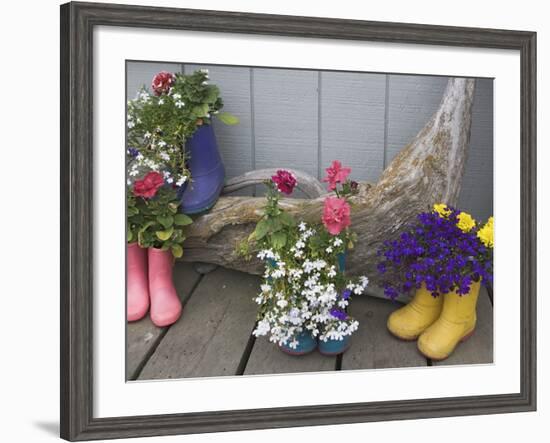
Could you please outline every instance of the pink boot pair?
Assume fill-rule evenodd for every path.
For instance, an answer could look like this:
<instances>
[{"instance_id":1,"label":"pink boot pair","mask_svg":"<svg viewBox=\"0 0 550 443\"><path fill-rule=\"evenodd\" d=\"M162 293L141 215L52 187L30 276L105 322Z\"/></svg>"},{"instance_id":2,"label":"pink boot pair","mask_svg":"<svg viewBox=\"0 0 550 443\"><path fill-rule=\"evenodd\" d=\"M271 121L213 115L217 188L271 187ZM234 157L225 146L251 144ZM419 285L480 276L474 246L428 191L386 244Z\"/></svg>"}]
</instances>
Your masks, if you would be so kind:
<instances>
[{"instance_id":1,"label":"pink boot pair","mask_svg":"<svg viewBox=\"0 0 550 443\"><path fill-rule=\"evenodd\" d=\"M182 306L172 281L173 256L171 252L153 248L143 249L137 243L127 244L127 318L129 322L138 320L144 317L150 307L150 313L152 322L159 327L167 326L176 322L181 314Z\"/></svg>"}]
</instances>

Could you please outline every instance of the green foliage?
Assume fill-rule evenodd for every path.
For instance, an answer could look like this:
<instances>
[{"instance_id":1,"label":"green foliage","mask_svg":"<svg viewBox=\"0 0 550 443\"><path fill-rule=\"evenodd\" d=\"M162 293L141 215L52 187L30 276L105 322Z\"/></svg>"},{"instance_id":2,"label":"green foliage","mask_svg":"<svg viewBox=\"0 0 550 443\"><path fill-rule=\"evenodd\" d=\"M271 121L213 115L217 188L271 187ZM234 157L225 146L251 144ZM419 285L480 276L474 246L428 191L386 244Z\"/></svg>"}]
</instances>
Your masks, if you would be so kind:
<instances>
[{"instance_id":1,"label":"green foliage","mask_svg":"<svg viewBox=\"0 0 550 443\"><path fill-rule=\"evenodd\" d=\"M169 91L158 96L149 93L144 86L135 99L128 102L128 146L137 148L144 159L156 165L161 165L163 170L169 171L177 180L182 176L189 176L185 163L186 159L184 149L185 143L201 125L210 124L213 115L218 115L221 121L230 125L238 124L239 119L226 112L218 113L223 106L223 101L218 87L208 83L208 76L206 72L199 70L187 75L180 73L174 74L174 82Z\"/></svg>"},{"instance_id":2,"label":"green foliage","mask_svg":"<svg viewBox=\"0 0 550 443\"><path fill-rule=\"evenodd\" d=\"M184 227L192 223L192 219L185 214L177 213L180 203L178 199L176 190L170 187L160 187L153 199L146 199L133 196L131 189L127 189L127 239L129 243L137 241L144 248L152 247L166 250L170 249L175 257L181 257L183 253L182 245L186 237Z\"/></svg>"},{"instance_id":3,"label":"green foliage","mask_svg":"<svg viewBox=\"0 0 550 443\"><path fill-rule=\"evenodd\" d=\"M279 194L274 185L271 181L266 181L265 184L268 188L267 195L267 203L264 209L264 214L257 224L254 230L248 239L249 243L254 243L260 248L272 248L278 251L282 249L287 245L289 237L289 232L296 226L296 222L292 215L286 212L279 207Z\"/></svg>"}]
</instances>

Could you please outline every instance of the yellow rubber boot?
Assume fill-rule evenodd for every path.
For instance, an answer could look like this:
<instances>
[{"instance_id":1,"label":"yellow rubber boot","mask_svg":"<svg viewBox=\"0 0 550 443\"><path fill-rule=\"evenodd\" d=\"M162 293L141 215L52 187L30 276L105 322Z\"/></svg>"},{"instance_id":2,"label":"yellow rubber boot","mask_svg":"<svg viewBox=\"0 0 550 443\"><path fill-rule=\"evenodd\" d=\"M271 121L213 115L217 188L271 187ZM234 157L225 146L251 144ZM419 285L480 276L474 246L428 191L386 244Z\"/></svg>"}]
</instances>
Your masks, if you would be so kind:
<instances>
[{"instance_id":1,"label":"yellow rubber boot","mask_svg":"<svg viewBox=\"0 0 550 443\"><path fill-rule=\"evenodd\" d=\"M414 297L408 304L392 313L389 317L387 322L387 326L390 332L395 336L404 340L414 340L432 324L438 319L442 310L443 301L441 296L433 297L423 284L421 288L417 290Z\"/></svg>"},{"instance_id":2,"label":"yellow rubber boot","mask_svg":"<svg viewBox=\"0 0 550 443\"><path fill-rule=\"evenodd\" d=\"M443 360L450 356L460 341L464 341L472 335L474 331L476 323L476 306L478 298L480 286L480 282L473 282L469 293L461 296L455 292L451 292L443 295L443 309L441 315L438 320L422 333L418 340L418 348L423 355L434 360Z\"/></svg>"}]
</instances>

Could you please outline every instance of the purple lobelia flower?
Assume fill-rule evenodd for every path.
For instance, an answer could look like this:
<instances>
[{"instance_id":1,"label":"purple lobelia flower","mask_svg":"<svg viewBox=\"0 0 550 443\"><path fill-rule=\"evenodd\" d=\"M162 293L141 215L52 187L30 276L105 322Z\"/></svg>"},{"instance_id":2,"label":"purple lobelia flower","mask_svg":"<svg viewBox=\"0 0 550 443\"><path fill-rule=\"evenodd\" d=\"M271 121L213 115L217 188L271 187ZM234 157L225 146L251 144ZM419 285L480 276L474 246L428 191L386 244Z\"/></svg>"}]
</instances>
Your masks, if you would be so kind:
<instances>
[{"instance_id":1,"label":"purple lobelia flower","mask_svg":"<svg viewBox=\"0 0 550 443\"><path fill-rule=\"evenodd\" d=\"M477 237L475 228L466 233L457 226L459 211L449 207L449 214L443 218L436 212L426 212L418 215L415 223L407 227L398 238L386 241L377 252L379 259L377 270L381 274L385 294L392 299L403 293L420 288L423 283L434 297L453 290L462 295L468 293L473 282L481 281L485 284L492 282L493 276L492 251L481 243Z\"/></svg>"},{"instance_id":2,"label":"purple lobelia flower","mask_svg":"<svg viewBox=\"0 0 550 443\"><path fill-rule=\"evenodd\" d=\"M139 155L139 150L133 147L131 147L128 149L128 153L130 156L135 158L136 157Z\"/></svg>"},{"instance_id":3,"label":"purple lobelia flower","mask_svg":"<svg viewBox=\"0 0 550 443\"><path fill-rule=\"evenodd\" d=\"M336 308L332 308L330 311L330 314L334 317L342 321L346 320L348 316L347 313L341 310Z\"/></svg>"},{"instance_id":4,"label":"purple lobelia flower","mask_svg":"<svg viewBox=\"0 0 550 443\"><path fill-rule=\"evenodd\" d=\"M348 300L350 297L352 293L350 289L345 289L342 294L342 299L344 300Z\"/></svg>"}]
</instances>

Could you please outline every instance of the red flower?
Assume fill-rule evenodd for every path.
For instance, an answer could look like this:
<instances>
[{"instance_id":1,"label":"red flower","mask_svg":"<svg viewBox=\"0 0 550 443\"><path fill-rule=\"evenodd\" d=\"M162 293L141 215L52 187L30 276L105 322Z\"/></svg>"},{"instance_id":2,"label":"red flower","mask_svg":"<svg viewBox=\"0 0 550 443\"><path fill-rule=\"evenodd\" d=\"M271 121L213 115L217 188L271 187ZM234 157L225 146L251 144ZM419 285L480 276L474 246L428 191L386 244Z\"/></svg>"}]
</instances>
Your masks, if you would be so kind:
<instances>
[{"instance_id":1,"label":"red flower","mask_svg":"<svg viewBox=\"0 0 550 443\"><path fill-rule=\"evenodd\" d=\"M332 164L329 168L326 168L327 176L323 180L323 182L328 182L329 184L328 189L332 191L336 188L337 183L342 183L346 181L347 177L351 173L351 168L342 168L341 161L334 160Z\"/></svg>"},{"instance_id":2,"label":"red flower","mask_svg":"<svg viewBox=\"0 0 550 443\"><path fill-rule=\"evenodd\" d=\"M272 176L272 181L276 184L279 191L285 194L290 195L293 191L294 187L296 186L297 182L295 178L289 171L283 170L278 170L276 175Z\"/></svg>"},{"instance_id":3,"label":"red flower","mask_svg":"<svg viewBox=\"0 0 550 443\"><path fill-rule=\"evenodd\" d=\"M330 197L326 197L324 204L324 208L322 220L328 232L332 235L337 235L345 228L351 224L350 214L351 210L349 205L344 198Z\"/></svg>"},{"instance_id":4,"label":"red flower","mask_svg":"<svg viewBox=\"0 0 550 443\"><path fill-rule=\"evenodd\" d=\"M134 184L133 194L138 197L151 198L155 196L158 190L164 183L163 177L160 173L156 172L150 172L141 180L136 180Z\"/></svg>"},{"instance_id":5,"label":"red flower","mask_svg":"<svg viewBox=\"0 0 550 443\"><path fill-rule=\"evenodd\" d=\"M153 79L151 86L155 94L155 95L159 96L164 93L167 93L170 88L174 82L174 74L164 71L163 71L156 74Z\"/></svg>"}]
</instances>

